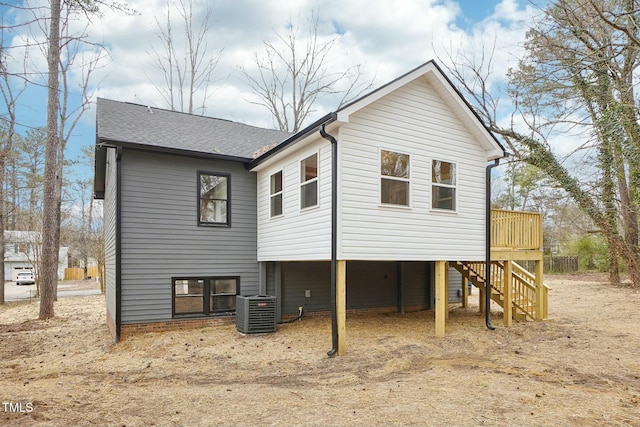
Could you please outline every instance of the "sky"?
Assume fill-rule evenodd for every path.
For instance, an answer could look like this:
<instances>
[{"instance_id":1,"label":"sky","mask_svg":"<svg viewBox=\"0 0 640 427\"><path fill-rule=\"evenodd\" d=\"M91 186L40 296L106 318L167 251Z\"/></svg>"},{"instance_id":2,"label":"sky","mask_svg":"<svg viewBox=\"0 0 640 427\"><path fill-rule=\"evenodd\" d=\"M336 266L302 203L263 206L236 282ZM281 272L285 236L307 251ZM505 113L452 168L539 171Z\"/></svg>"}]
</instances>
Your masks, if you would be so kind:
<instances>
[{"instance_id":1,"label":"sky","mask_svg":"<svg viewBox=\"0 0 640 427\"><path fill-rule=\"evenodd\" d=\"M220 54L204 115L272 128L274 123L266 109L250 102L257 100L242 72L242 67L251 72L255 67L254 56L263 52L265 40L276 40L276 34L285 31L290 21L305 35L311 10L317 11L319 22L318 31L322 40L336 39L330 61L331 67L342 71L359 65L365 79L377 87L432 59L447 62L448 55L461 49L468 53L476 53L495 43L494 83L497 91L507 71L521 55L527 24L539 10L528 0L286 0L275 1L254 0L193 0L197 16L202 16L202 10L213 4L213 25L207 35L208 51ZM86 41L105 46L99 68L94 70L90 82L90 100L100 97L162 108L168 107L154 85L162 81L163 76L153 65L153 49L159 49L155 19L166 17L167 6L171 8L176 38L181 34L174 0L129 0L128 4L136 13L128 15L104 9L101 17L93 17L88 28ZM29 88L19 100L17 107L18 132L23 133L31 127L44 126L46 122L46 92L41 86ZM95 144L95 104L80 119L68 143L67 158L79 156L81 147ZM28 36L31 40L43 38L40 28L21 28L5 37L4 43L19 47ZM310 118L310 122L338 108L336 97L319 100ZM36 49L28 53L28 67L33 74L46 69L46 60ZM76 102L80 93L81 68L77 67L70 73L71 103ZM19 12L0 7L3 22L25 22L26 17ZM27 54L19 48L14 48L8 65L17 71ZM72 173L80 179L91 178L93 171L89 164L74 167ZM85 18L71 25L74 30L82 31L86 22ZM88 44L83 47L83 59L93 55ZM29 5L47 4L47 0L28 0ZM15 0L20 6L28 2ZM0 115L7 110L0 106Z\"/></svg>"}]
</instances>

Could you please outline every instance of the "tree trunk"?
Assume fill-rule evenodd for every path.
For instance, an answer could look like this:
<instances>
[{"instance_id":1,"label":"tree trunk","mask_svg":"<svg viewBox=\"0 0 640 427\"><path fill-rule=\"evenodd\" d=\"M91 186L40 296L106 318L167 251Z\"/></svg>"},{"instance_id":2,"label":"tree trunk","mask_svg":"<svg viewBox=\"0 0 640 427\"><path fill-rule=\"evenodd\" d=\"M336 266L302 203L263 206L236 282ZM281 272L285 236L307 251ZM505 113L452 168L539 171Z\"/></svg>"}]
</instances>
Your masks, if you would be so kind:
<instances>
[{"instance_id":1,"label":"tree trunk","mask_svg":"<svg viewBox=\"0 0 640 427\"><path fill-rule=\"evenodd\" d=\"M57 211L58 205L56 200L57 164L57 157L59 145L58 120L59 102L58 104L60 49L60 26L61 0L51 0L51 16L49 36L49 47L47 56L49 73L48 81L47 120L47 144L45 156L45 163L43 209L42 254L41 291L39 319L46 319L54 317L54 303L57 281L57 267L58 249L56 245L56 231L59 227Z\"/></svg>"}]
</instances>

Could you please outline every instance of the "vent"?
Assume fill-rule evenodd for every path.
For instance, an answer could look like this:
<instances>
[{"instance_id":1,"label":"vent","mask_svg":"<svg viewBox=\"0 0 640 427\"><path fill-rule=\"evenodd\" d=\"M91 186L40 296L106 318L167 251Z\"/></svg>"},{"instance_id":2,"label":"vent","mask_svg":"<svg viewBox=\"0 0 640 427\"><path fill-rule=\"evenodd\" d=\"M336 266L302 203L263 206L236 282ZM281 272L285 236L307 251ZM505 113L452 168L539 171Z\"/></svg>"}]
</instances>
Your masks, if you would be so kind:
<instances>
[{"instance_id":1,"label":"vent","mask_svg":"<svg viewBox=\"0 0 640 427\"><path fill-rule=\"evenodd\" d=\"M237 296L236 301L236 326L238 331L246 334L272 332L276 330L276 297L272 296L258 295L254 296Z\"/></svg>"}]
</instances>

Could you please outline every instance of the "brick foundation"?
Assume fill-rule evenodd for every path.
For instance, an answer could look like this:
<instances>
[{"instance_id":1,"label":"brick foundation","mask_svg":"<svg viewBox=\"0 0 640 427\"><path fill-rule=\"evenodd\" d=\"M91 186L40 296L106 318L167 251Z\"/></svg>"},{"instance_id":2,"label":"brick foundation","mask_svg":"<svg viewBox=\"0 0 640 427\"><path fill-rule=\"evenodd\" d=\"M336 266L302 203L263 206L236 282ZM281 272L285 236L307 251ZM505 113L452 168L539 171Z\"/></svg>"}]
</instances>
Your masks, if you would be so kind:
<instances>
[{"instance_id":1,"label":"brick foundation","mask_svg":"<svg viewBox=\"0 0 640 427\"><path fill-rule=\"evenodd\" d=\"M387 307L361 308L359 309L349 309L346 311L347 315L374 314L379 314L398 313L398 308L395 306L389 306ZM318 311L314 312L304 312L302 317L327 317L331 316L331 311ZM426 310L427 306L423 304L416 305L405 306L405 312L412 312ZM282 314L282 320L285 321L297 318L297 314Z\"/></svg>"},{"instance_id":2,"label":"brick foundation","mask_svg":"<svg viewBox=\"0 0 640 427\"><path fill-rule=\"evenodd\" d=\"M106 313L106 321L108 329L112 337L115 339L116 335L116 331L115 320L107 308Z\"/></svg>"},{"instance_id":3,"label":"brick foundation","mask_svg":"<svg viewBox=\"0 0 640 427\"><path fill-rule=\"evenodd\" d=\"M235 324L235 317L231 316L227 317L190 319L179 319L167 321L131 324L125 324L121 325L121 339L127 335L151 332L156 332L193 329L211 326L215 326Z\"/></svg>"}]
</instances>

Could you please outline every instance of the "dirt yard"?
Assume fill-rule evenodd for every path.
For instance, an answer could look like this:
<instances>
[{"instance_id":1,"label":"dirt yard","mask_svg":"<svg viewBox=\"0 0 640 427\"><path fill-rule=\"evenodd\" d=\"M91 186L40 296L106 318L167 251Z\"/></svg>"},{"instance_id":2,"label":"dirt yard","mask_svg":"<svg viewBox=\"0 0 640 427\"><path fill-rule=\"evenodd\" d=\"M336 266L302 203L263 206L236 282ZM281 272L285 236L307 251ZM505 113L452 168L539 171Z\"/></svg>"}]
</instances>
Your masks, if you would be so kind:
<instances>
[{"instance_id":1,"label":"dirt yard","mask_svg":"<svg viewBox=\"0 0 640 427\"><path fill-rule=\"evenodd\" d=\"M347 355L330 359L325 355L332 345L329 318L305 318L299 322L279 326L274 334L242 336L233 325L203 328L186 332L164 332L130 337L114 346L106 330L103 297L97 296L61 298L56 306L58 318L47 321L37 321L37 303L10 304L0 308L0 425L37 426L110 425L114 426L307 425L381 425L640 426L640 328L639 291L604 284L605 276L581 276L547 276L550 287L550 321L502 326L501 311L494 306L491 321L498 329L489 332L476 308L452 308L445 338L435 339L433 313L356 316L347 319Z\"/></svg>"}]
</instances>

